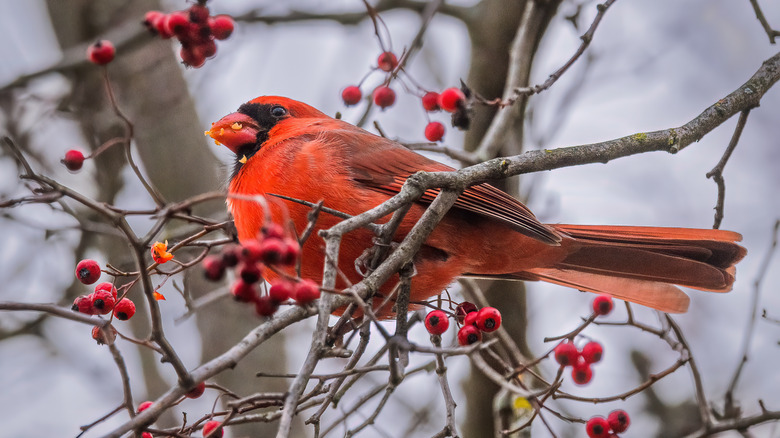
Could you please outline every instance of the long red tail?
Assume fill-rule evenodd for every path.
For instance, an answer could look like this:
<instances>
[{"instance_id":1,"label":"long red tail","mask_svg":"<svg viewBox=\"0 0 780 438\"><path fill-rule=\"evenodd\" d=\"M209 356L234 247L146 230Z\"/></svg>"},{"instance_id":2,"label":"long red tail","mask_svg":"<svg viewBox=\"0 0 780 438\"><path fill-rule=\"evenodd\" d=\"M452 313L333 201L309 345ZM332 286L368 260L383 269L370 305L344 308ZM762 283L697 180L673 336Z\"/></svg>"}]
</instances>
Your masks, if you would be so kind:
<instances>
[{"instance_id":1,"label":"long red tail","mask_svg":"<svg viewBox=\"0 0 780 438\"><path fill-rule=\"evenodd\" d=\"M735 265L746 253L746 249L735 243L741 240L741 235L732 231L701 229L619 226L552 225L559 231L573 238L572 248L578 248L559 263L551 267L534 269L509 275L510 278L545 281L592 292L609 294L622 299L667 312L682 313L688 309L689 297L674 285L715 292L728 292L734 283Z\"/></svg>"}]
</instances>

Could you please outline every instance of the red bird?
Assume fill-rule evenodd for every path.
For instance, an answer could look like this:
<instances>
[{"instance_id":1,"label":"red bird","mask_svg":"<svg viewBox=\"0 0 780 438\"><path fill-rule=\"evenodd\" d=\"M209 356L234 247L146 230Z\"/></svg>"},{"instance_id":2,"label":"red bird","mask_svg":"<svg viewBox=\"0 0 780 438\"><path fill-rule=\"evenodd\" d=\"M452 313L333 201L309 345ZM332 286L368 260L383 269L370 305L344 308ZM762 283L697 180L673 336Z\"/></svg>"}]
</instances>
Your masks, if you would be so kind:
<instances>
[{"instance_id":1,"label":"red bird","mask_svg":"<svg viewBox=\"0 0 780 438\"><path fill-rule=\"evenodd\" d=\"M686 312L690 298L674 285L715 292L728 292L734 281L735 265L747 252L735 242L742 239L736 232L709 229L541 224L523 203L487 183L469 187L427 239L414 261L417 274L412 278L411 301L422 301L443 291L457 276L468 276L545 281L587 291L602 293L667 312ZM230 195L276 194L314 203L324 199L324 206L354 216L380 204L399 191L405 180L416 171L453 171L451 167L426 158L397 143L331 117L306 104L279 96L262 96L240 106L238 110L215 123L207 133L237 155L229 187ZM362 228L346 235L341 243L339 267L353 284L363 279L353 263L372 244L372 233ZM229 199L227 203L234 217L240 241L256 238L265 220L261 206L253 201ZM309 206L272 197L268 199L274 223L291 222L299 234L307 227ZM321 282L324 259L324 241L314 232L302 248L302 276ZM395 240L403 240L436 194L430 191L412 206L396 233ZM321 212L315 230L330 228L342 219ZM389 292L393 285L385 285L381 292Z\"/></svg>"}]
</instances>

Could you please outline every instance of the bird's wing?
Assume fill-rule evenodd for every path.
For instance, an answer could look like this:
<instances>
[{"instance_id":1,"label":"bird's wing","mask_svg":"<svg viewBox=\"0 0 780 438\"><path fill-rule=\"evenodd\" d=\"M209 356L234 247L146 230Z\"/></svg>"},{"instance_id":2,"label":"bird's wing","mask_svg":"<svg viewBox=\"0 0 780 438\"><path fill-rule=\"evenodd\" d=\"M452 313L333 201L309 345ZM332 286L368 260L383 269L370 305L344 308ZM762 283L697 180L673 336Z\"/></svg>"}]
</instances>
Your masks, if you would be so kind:
<instances>
[{"instance_id":1,"label":"bird's wing","mask_svg":"<svg viewBox=\"0 0 780 438\"><path fill-rule=\"evenodd\" d=\"M344 149L344 157L355 181L371 189L391 196L399 192L408 177L418 171L453 171L453 168L429 159L387 139L373 135L361 130L346 128L348 129L330 131L325 135L338 137L331 144L340 144ZM453 208L470 212L505 223L519 232L543 242L555 245L562 239L554 229L541 223L524 204L492 185L484 183L468 187L455 203ZM440 189L429 189L421 197L419 202L427 204L431 203L439 193Z\"/></svg>"}]
</instances>

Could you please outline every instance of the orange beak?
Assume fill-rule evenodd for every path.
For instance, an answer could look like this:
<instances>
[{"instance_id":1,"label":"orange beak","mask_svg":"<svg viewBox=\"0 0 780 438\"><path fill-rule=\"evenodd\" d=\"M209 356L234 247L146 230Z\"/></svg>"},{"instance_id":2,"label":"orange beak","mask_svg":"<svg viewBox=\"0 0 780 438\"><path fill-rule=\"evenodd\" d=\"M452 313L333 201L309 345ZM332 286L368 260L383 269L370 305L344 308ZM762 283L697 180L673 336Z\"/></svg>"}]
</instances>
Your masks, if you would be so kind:
<instances>
[{"instance_id":1,"label":"orange beak","mask_svg":"<svg viewBox=\"0 0 780 438\"><path fill-rule=\"evenodd\" d=\"M257 135L260 129L255 121L249 116L239 113L232 113L212 124L211 129L205 132L205 135L212 137L218 145L222 144L238 155L238 150L243 146L257 142Z\"/></svg>"}]
</instances>

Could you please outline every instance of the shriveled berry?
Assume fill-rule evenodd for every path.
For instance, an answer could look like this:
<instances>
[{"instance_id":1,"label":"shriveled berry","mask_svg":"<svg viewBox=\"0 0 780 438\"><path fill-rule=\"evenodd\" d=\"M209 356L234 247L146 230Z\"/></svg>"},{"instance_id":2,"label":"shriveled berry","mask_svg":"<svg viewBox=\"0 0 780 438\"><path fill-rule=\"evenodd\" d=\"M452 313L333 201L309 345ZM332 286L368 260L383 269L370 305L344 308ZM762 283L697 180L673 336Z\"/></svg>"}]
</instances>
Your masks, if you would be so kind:
<instances>
[{"instance_id":1,"label":"shriveled berry","mask_svg":"<svg viewBox=\"0 0 780 438\"><path fill-rule=\"evenodd\" d=\"M598 362L602 359L603 353L603 348L601 344L595 341L591 341L586 344L581 350L580 354L584 361L588 363L594 363Z\"/></svg>"},{"instance_id":2,"label":"shriveled berry","mask_svg":"<svg viewBox=\"0 0 780 438\"><path fill-rule=\"evenodd\" d=\"M83 152L73 149L66 151L64 158L60 162L65 165L68 170L72 172L76 172L82 168L85 158Z\"/></svg>"},{"instance_id":3,"label":"shriveled berry","mask_svg":"<svg viewBox=\"0 0 780 438\"><path fill-rule=\"evenodd\" d=\"M428 123L425 128L424 133L426 139L432 142L437 142L441 140L445 132L445 128L443 124L439 122L434 121Z\"/></svg>"},{"instance_id":4,"label":"shriveled berry","mask_svg":"<svg viewBox=\"0 0 780 438\"><path fill-rule=\"evenodd\" d=\"M584 361L578 361L573 365L572 374L572 378L575 383L579 385L587 384L591 380L593 375L592 370L590 364Z\"/></svg>"},{"instance_id":5,"label":"shriveled berry","mask_svg":"<svg viewBox=\"0 0 780 438\"><path fill-rule=\"evenodd\" d=\"M425 110L429 112L438 111L440 108L438 102L439 97L439 93L433 92L427 92L422 98L422 105Z\"/></svg>"},{"instance_id":6,"label":"shriveled berry","mask_svg":"<svg viewBox=\"0 0 780 438\"><path fill-rule=\"evenodd\" d=\"M457 320L459 324L465 324L465 318L468 314L473 312L477 312L478 310L477 306L473 303L465 301L457 305L455 311L455 315Z\"/></svg>"},{"instance_id":7,"label":"shriveled berry","mask_svg":"<svg viewBox=\"0 0 780 438\"><path fill-rule=\"evenodd\" d=\"M100 266L96 261L89 259L84 259L79 262L76 267L75 273L76 277L81 283L89 285L95 283L99 278L101 274Z\"/></svg>"},{"instance_id":8,"label":"shriveled berry","mask_svg":"<svg viewBox=\"0 0 780 438\"><path fill-rule=\"evenodd\" d=\"M277 311L279 306L277 302L273 300L270 296L263 296L259 297L254 301L256 313L260 316L270 317Z\"/></svg>"},{"instance_id":9,"label":"shriveled berry","mask_svg":"<svg viewBox=\"0 0 780 438\"><path fill-rule=\"evenodd\" d=\"M114 46L109 40L98 40L87 48L87 57L90 62L99 65L104 65L109 63L114 59L116 51Z\"/></svg>"},{"instance_id":10,"label":"shriveled berry","mask_svg":"<svg viewBox=\"0 0 780 438\"><path fill-rule=\"evenodd\" d=\"M195 399L198 398L204 394L205 390L205 382L201 382L198 384L188 392L184 396L191 399Z\"/></svg>"},{"instance_id":11,"label":"shriveled berry","mask_svg":"<svg viewBox=\"0 0 780 438\"><path fill-rule=\"evenodd\" d=\"M395 92L390 88L386 86L379 86L374 90L373 97L374 103L383 109L387 107L391 106L395 103L396 96Z\"/></svg>"},{"instance_id":12,"label":"shriveled berry","mask_svg":"<svg viewBox=\"0 0 780 438\"><path fill-rule=\"evenodd\" d=\"M138 413L139 413L147 409L152 406L153 402L151 401L144 401L138 405L137 412Z\"/></svg>"},{"instance_id":13,"label":"shriveled berry","mask_svg":"<svg viewBox=\"0 0 780 438\"><path fill-rule=\"evenodd\" d=\"M610 412L607 418L607 422L614 433L622 433L627 430L630 424L630 418L628 414L623 410L618 409Z\"/></svg>"},{"instance_id":14,"label":"shriveled berry","mask_svg":"<svg viewBox=\"0 0 780 438\"><path fill-rule=\"evenodd\" d=\"M231 288L231 293L234 297L236 301L243 302L250 302L255 301L258 297L257 292L253 284L247 283L241 279L237 279L233 284Z\"/></svg>"},{"instance_id":15,"label":"shriveled berry","mask_svg":"<svg viewBox=\"0 0 780 438\"><path fill-rule=\"evenodd\" d=\"M118 292L116 288L112 283L108 282L103 282L95 286L94 290L96 292L100 290L110 291L113 297L115 301L116 300L118 296Z\"/></svg>"},{"instance_id":16,"label":"shriveled berry","mask_svg":"<svg viewBox=\"0 0 780 438\"><path fill-rule=\"evenodd\" d=\"M82 295L75 298L71 310L90 315L98 314L97 313L96 309L93 308L91 296L86 295Z\"/></svg>"},{"instance_id":17,"label":"shriveled berry","mask_svg":"<svg viewBox=\"0 0 780 438\"><path fill-rule=\"evenodd\" d=\"M477 314L477 319L476 324L478 329L489 333L498 330L501 325L501 313L494 307L482 307Z\"/></svg>"},{"instance_id":18,"label":"shriveled berry","mask_svg":"<svg viewBox=\"0 0 780 438\"><path fill-rule=\"evenodd\" d=\"M608 438L610 434L610 426L607 420L603 417L599 416L591 417L586 424L586 432L589 438Z\"/></svg>"},{"instance_id":19,"label":"shriveled berry","mask_svg":"<svg viewBox=\"0 0 780 438\"><path fill-rule=\"evenodd\" d=\"M573 343L566 341L568 342L563 342L556 346L554 350L554 355L555 359L560 365L565 366L572 366L577 363L579 357L579 353L576 347Z\"/></svg>"},{"instance_id":20,"label":"shriveled berry","mask_svg":"<svg viewBox=\"0 0 780 438\"><path fill-rule=\"evenodd\" d=\"M206 23L208 19L210 14L209 9L207 6L199 4L193 4L189 9L189 20L193 23Z\"/></svg>"},{"instance_id":21,"label":"shriveled berry","mask_svg":"<svg viewBox=\"0 0 780 438\"><path fill-rule=\"evenodd\" d=\"M458 341L461 346L467 346L475 343L481 341L482 337L480 330L476 327L472 325L463 325L459 330L457 334Z\"/></svg>"},{"instance_id":22,"label":"shriveled berry","mask_svg":"<svg viewBox=\"0 0 780 438\"><path fill-rule=\"evenodd\" d=\"M113 309L116 303L116 299L112 295L111 291L101 290L97 290L90 295L92 301L92 305L94 309L96 309L97 313L104 315L110 313Z\"/></svg>"},{"instance_id":23,"label":"shriveled berry","mask_svg":"<svg viewBox=\"0 0 780 438\"><path fill-rule=\"evenodd\" d=\"M96 340L99 345L108 344L113 344L116 338L117 334L117 330L112 326L110 325L106 327L105 332L98 326L93 326L91 333L93 339Z\"/></svg>"},{"instance_id":24,"label":"shriveled berry","mask_svg":"<svg viewBox=\"0 0 780 438\"><path fill-rule=\"evenodd\" d=\"M286 301L292 297L294 292L295 284L285 279L276 279L269 289L268 293L270 298L274 301L278 303Z\"/></svg>"},{"instance_id":25,"label":"shriveled berry","mask_svg":"<svg viewBox=\"0 0 780 438\"><path fill-rule=\"evenodd\" d=\"M448 329L449 325L449 320L446 313L441 310L433 310L426 315L425 322L425 326L429 333L435 335L440 335Z\"/></svg>"},{"instance_id":26,"label":"shriveled berry","mask_svg":"<svg viewBox=\"0 0 780 438\"><path fill-rule=\"evenodd\" d=\"M220 426L220 421L212 420L205 423L202 430L203 437L216 438L221 438L223 435L223 430Z\"/></svg>"},{"instance_id":27,"label":"shriveled berry","mask_svg":"<svg viewBox=\"0 0 780 438\"><path fill-rule=\"evenodd\" d=\"M613 307L613 301L611 295L602 294L597 296L593 301L592 305L594 313L598 315L606 315L610 313Z\"/></svg>"},{"instance_id":28,"label":"shriveled berry","mask_svg":"<svg viewBox=\"0 0 780 438\"><path fill-rule=\"evenodd\" d=\"M362 97L362 93L359 87L355 86L349 86L343 89L341 96L343 101L345 105L350 106L359 103Z\"/></svg>"},{"instance_id":29,"label":"shriveled berry","mask_svg":"<svg viewBox=\"0 0 780 438\"><path fill-rule=\"evenodd\" d=\"M218 40L224 40L230 37L234 30L235 25L233 18L227 15L217 15L217 16L209 18L208 23L214 37Z\"/></svg>"},{"instance_id":30,"label":"shriveled berry","mask_svg":"<svg viewBox=\"0 0 780 438\"><path fill-rule=\"evenodd\" d=\"M460 89L456 88L449 88L440 93L438 100L439 107L449 112L454 112L460 107L464 105L466 98L464 94Z\"/></svg>"},{"instance_id":31,"label":"shriveled berry","mask_svg":"<svg viewBox=\"0 0 780 438\"><path fill-rule=\"evenodd\" d=\"M377 62L380 69L386 72L392 71L398 64L398 60L395 54L389 52L384 52L379 55Z\"/></svg>"},{"instance_id":32,"label":"shriveled berry","mask_svg":"<svg viewBox=\"0 0 780 438\"><path fill-rule=\"evenodd\" d=\"M293 298L300 304L304 304L312 302L320 297L320 290L318 284L311 280L307 279L303 279L294 286Z\"/></svg>"},{"instance_id":33,"label":"shriveled berry","mask_svg":"<svg viewBox=\"0 0 780 438\"><path fill-rule=\"evenodd\" d=\"M259 281L261 277L261 271L257 264L253 263L242 263L237 269L239 275L241 279L244 282L248 284L253 284Z\"/></svg>"},{"instance_id":34,"label":"shriveled berry","mask_svg":"<svg viewBox=\"0 0 780 438\"><path fill-rule=\"evenodd\" d=\"M136 310L135 304L131 300L127 298L123 298L114 306L113 313L116 318L120 320L128 320L135 314Z\"/></svg>"},{"instance_id":35,"label":"shriveled berry","mask_svg":"<svg viewBox=\"0 0 780 438\"><path fill-rule=\"evenodd\" d=\"M209 255L204 258L202 262L205 278L211 281L217 281L223 278L225 271L225 265L223 261L223 257L215 255Z\"/></svg>"}]
</instances>

